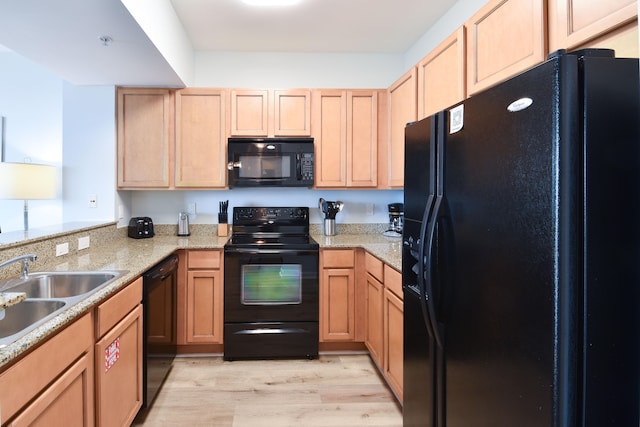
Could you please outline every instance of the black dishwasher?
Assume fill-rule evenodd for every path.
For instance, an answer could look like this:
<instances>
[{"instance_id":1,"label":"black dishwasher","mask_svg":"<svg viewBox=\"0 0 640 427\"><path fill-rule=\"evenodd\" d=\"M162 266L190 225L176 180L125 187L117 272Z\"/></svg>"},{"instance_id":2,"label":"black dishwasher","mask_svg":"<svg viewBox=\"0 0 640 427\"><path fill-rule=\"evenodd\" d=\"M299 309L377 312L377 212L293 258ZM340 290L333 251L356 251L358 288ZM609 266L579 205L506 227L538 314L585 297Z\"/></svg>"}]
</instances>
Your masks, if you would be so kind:
<instances>
[{"instance_id":1,"label":"black dishwasher","mask_svg":"<svg viewBox=\"0 0 640 427\"><path fill-rule=\"evenodd\" d=\"M178 256L173 253L143 274L143 314L144 318L143 327L144 332L143 355L143 409L151 405L170 370L176 354L177 345L176 334L176 304Z\"/></svg>"}]
</instances>

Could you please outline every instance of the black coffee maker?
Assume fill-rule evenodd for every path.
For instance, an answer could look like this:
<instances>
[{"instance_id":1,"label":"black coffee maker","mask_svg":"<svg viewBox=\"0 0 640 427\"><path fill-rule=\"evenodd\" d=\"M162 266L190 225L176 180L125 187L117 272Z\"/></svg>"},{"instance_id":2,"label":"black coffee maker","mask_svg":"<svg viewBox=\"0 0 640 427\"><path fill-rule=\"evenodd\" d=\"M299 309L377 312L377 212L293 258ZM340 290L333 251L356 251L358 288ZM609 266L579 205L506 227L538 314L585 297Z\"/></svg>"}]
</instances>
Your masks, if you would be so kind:
<instances>
[{"instance_id":1,"label":"black coffee maker","mask_svg":"<svg viewBox=\"0 0 640 427\"><path fill-rule=\"evenodd\" d=\"M401 237L403 228L404 216L404 207L403 203L392 203L388 205L389 219L389 223L387 231L383 235L391 237Z\"/></svg>"}]
</instances>

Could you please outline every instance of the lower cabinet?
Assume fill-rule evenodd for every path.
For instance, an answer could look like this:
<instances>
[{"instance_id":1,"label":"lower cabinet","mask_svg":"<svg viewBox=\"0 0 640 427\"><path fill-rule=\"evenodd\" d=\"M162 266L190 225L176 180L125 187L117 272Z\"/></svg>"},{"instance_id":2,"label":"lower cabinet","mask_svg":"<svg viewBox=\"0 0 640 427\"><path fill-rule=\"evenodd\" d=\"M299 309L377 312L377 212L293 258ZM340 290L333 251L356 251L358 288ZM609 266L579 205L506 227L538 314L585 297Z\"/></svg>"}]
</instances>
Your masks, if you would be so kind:
<instances>
[{"instance_id":1,"label":"lower cabinet","mask_svg":"<svg viewBox=\"0 0 640 427\"><path fill-rule=\"evenodd\" d=\"M403 300L388 288L384 289L384 312L383 316L384 352L383 374L386 379L400 401L402 402L403 398L403 305ZM399 274L393 269L393 273Z\"/></svg>"},{"instance_id":2,"label":"lower cabinet","mask_svg":"<svg viewBox=\"0 0 640 427\"><path fill-rule=\"evenodd\" d=\"M92 327L91 314L86 314L12 366L0 373L0 408L1 422L3 426L43 426L52 427L83 426L94 426L94 403Z\"/></svg>"},{"instance_id":3,"label":"lower cabinet","mask_svg":"<svg viewBox=\"0 0 640 427\"><path fill-rule=\"evenodd\" d=\"M356 311L355 291L356 287L355 274L355 250L350 249L321 250L320 258L320 342L343 341L354 341L356 337Z\"/></svg>"},{"instance_id":4,"label":"lower cabinet","mask_svg":"<svg viewBox=\"0 0 640 427\"><path fill-rule=\"evenodd\" d=\"M178 312L184 312L184 323L186 328L183 341L178 344L223 344L223 325L224 321L223 306L224 291L223 282L224 278L222 256L222 250L189 250L187 254L187 268L186 285L184 291L185 307Z\"/></svg>"},{"instance_id":5,"label":"lower cabinet","mask_svg":"<svg viewBox=\"0 0 640 427\"><path fill-rule=\"evenodd\" d=\"M96 338L95 353L96 425L106 427L127 426L131 424L142 404L143 323L142 310L142 278L141 277L96 308Z\"/></svg>"},{"instance_id":6,"label":"lower cabinet","mask_svg":"<svg viewBox=\"0 0 640 427\"><path fill-rule=\"evenodd\" d=\"M401 403L403 398L403 310L401 273L389 266L367 252L365 258L365 266L367 278L366 307L366 333L365 344L371 356Z\"/></svg>"}]
</instances>

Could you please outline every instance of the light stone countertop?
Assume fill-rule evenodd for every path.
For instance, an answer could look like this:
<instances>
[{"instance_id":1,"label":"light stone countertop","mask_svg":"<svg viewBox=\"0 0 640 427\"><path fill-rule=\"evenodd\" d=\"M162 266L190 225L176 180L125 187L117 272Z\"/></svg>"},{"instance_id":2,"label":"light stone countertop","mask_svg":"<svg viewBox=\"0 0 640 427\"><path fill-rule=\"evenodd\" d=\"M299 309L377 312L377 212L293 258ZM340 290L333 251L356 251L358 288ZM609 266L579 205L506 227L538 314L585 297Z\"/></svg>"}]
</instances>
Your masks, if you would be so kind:
<instances>
[{"instance_id":1,"label":"light stone countertop","mask_svg":"<svg viewBox=\"0 0 640 427\"><path fill-rule=\"evenodd\" d=\"M22 301L26 298L26 294L23 292L0 292L0 310L9 307L18 303ZM3 318L0 312L0 320Z\"/></svg>"},{"instance_id":2,"label":"light stone countertop","mask_svg":"<svg viewBox=\"0 0 640 427\"><path fill-rule=\"evenodd\" d=\"M126 270L127 272L109 285L75 304L44 324L29 332L19 339L0 349L0 369L57 331L61 329L141 275L151 267L178 249L222 249L229 237L219 237L212 233L194 234L188 237L180 237L172 235L160 235L147 239L129 239L124 232L116 237L99 242L92 240L91 247L66 256L32 264L31 272L46 271L83 271L106 270ZM335 236L325 236L321 234L311 234L321 248L362 247L400 272L402 247L400 238L386 237L380 234L339 234Z\"/></svg>"}]
</instances>

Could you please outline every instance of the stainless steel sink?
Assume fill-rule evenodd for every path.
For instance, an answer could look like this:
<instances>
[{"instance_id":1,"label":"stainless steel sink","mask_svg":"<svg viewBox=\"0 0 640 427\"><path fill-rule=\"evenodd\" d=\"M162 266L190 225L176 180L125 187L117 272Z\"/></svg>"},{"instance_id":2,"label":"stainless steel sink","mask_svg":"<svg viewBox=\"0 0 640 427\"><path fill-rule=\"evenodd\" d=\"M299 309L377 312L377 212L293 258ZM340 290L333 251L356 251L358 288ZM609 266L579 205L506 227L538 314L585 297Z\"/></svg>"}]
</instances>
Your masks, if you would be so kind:
<instances>
[{"instance_id":1,"label":"stainless steel sink","mask_svg":"<svg viewBox=\"0 0 640 427\"><path fill-rule=\"evenodd\" d=\"M86 294L96 290L109 283L123 273L115 271L91 271L79 272L73 271L71 272L57 272L35 273L30 274L27 278L21 280L6 290L13 292L25 292L27 298L50 299L70 298Z\"/></svg>"},{"instance_id":2,"label":"stainless steel sink","mask_svg":"<svg viewBox=\"0 0 640 427\"><path fill-rule=\"evenodd\" d=\"M4 310L0 310L0 347L20 337L16 335L22 335L42 324L63 309L69 303L59 300L26 300L18 304L8 307Z\"/></svg>"},{"instance_id":3,"label":"stainless steel sink","mask_svg":"<svg viewBox=\"0 0 640 427\"><path fill-rule=\"evenodd\" d=\"M16 278L0 281L0 292L14 292L27 294L25 300L0 311L0 349L25 335L32 330L48 321L67 308L105 287L127 271L112 270L106 271L96 271L39 272L28 274L26 278Z\"/></svg>"}]
</instances>

